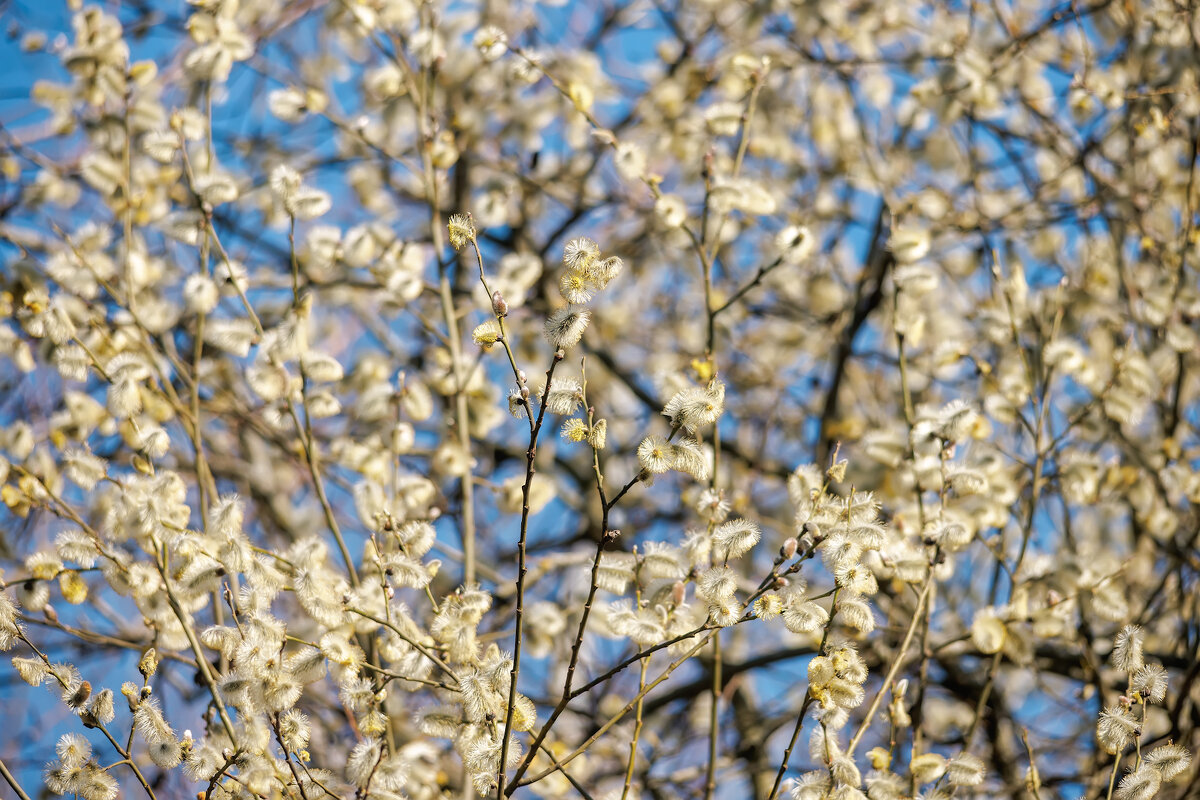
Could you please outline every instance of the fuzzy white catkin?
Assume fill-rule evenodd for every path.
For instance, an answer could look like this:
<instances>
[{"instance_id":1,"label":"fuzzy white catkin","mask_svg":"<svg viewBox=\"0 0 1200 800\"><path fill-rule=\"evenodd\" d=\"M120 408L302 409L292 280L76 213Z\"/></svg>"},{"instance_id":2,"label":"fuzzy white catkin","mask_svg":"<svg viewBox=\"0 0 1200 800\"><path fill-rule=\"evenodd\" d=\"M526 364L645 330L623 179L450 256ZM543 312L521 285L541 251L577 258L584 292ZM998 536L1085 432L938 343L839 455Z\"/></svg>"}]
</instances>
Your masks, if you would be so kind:
<instances>
[{"instance_id":1,"label":"fuzzy white catkin","mask_svg":"<svg viewBox=\"0 0 1200 800\"><path fill-rule=\"evenodd\" d=\"M1137 625L1125 625L1118 634L1115 640L1112 655L1113 664L1120 670L1126 672L1135 672L1144 666L1144 631Z\"/></svg>"},{"instance_id":2,"label":"fuzzy white catkin","mask_svg":"<svg viewBox=\"0 0 1200 800\"><path fill-rule=\"evenodd\" d=\"M614 163L618 172L625 181L638 181L645 172L647 165L646 153L636 144L628 142L621 142L617 147L614 157Z\"/></svg>"},{"instance_id":3,"label":"fuzzy white catkin","mask_svg":"<svg viewBox=\"0 0 1200 800\"><path fill-rule=\"evenodd\" d=\"M17 671L20 678L31 686L37 687L41 685L48 673L43 661L37 658L28 658L14 657L11 662Z\"/></svg>"},{"instance_id":4,"label":"fuzzy white catkin","mask_svg":"<svg viewBox=\"0 0 1200 800\"><path fill-rule=\"evenodd\" d=\"M95 543L89 535L83 531L71 529L67 529L59 534L55 540L55 548L58 554L63 560L72 562L85 569L89 569L94 566L99 556L99 552Z\"/></svg>"},{"instance_id":5,"label":"fuzzy white catkin","mask_svg":"<svg viewBox=\"0 0 1200 800\"><path fill-rule=\"evenodd\" d=\"M667 228L680 228L687 220L687 210L685 202L679 196L671 194L662 194L655 203L655 213L663 225Z\"/></svg>"},{"instance_id":6,"label":"fuzzy white catkin","mask_svg":"<svg viewBox=\"0 0 1200 800\"><path fill-rule=\"evenodd\" d=\"M312 648L305 648L289 656L286 663L286 669L302 684L312 683L322 678L326 672L326 662L324 654L320 649Z\"/></svg>"},{"instance_id":7,"label":"fuzzy white catkin","mask_svg":"<svg viewBox=\"0 0 1200 800\"><path fill-rule=\"evenodd\" d=\"M1186 771L1191 764L1192 754L1187 748L1178 744L1167 744L1151 750L1145 757L1145 763L1159 771L1163 780L1172 780Z\"/></svg>"},{"instance_id":8,"label":"fuzzy white catkin","mask_svg":"<svg viewBox=\"0 0 1200 800\"><path fill-rule=\"evenodd\" d=\"M170 438L166 431L158 426L146 425L139 431L138 440L138 447L152 458L158 459L165 455L170 446Z\"/></svg>"},{"instance_id":9,"label":"fuzzy white catkin","mask_svg":"<svg viewBox=\"0 0 1200 800\"><path fill-rule=\"evenodd\" d=\"M729 566L715 566L701 573L698 577L696 582L698 595L711 601L729 600L735 594L737 586L736 574Z\"/></svg>"},{"instance_id":10,"label":"fuzzy white catkin","mask_svg":"<svg viewBox=\"0 0 1200 800\"><path fill-rule=\"evenodd\" d=\"M436 531L433 525L426 521L414 521L405 524L398 530L396 536L407 554L414 558L419 558L427 554L433 546L436 540Z\"/></svg>"},{"instance_id":11,"label":"fuzzy white catkin","mask_svg":"<svg viewBox=\"0 0 1200 800\"><path fill-rule=\"evenodd\" d=\"M946 759L938 753L923 753L913 758L910 764L911 773L918 784L927 784L938 780L946 771Z\"/></svg>"},{"instance_id":12,"label":"fuzzy white catkin","mask_svg":"<svg viewBox=\"0 0 1200 800\"><path fill-rule=\"evenodd\" d=\"M17 619L18 605L2 591L0 591L0 651L9 650L18 639L18 634L22 631Z\"/></svg>"},{"instance_id":13,"label":"fuzzy white catkin","mask_svg":"<svg viewBox=\"0 0 1200 800\"><path fill-rule=\"evenodd\" d=\"M754 547L762 537L762 531L757 524L746 519L738 518L717 526L713 534L713 547L718 554L724 554L724 558L733 559L742 557Z\"/></svg>"},{"instance_id":14,"label":"fuzzy white catkin","mask_svg":"<svg viewBox=\"0 0 1200 800\"><path fill-rule=\"evenodd\" d=\"M816 603L808 601L798 601L790 604L782 614L782 618L785 626L794 633L802 634L813 633L823 627L829 620L828 610Z\"/></svg>"},{"instance_id":15,"label":"fuzzy white catkin","mask_svg":"<svg viewBox=\"0 0 1200 800\"><path fill-rule=\"evenodd\" d=\"M544 326L544 335L548 342L557 349L568 349L578 344L588 326L591 316L589 311L576 309L569 306L553 313L547 320Z\"/></svg>"},{"instance_id":16,"label":"fuzzy white catkin","mask_svg":"<svg viewBox=\"0 0 1200 800\"><path fill-rule=\"evenodd\" d=\"M1127 775L1120 781L1114 796L1119 800L1150 800L1157 794L1162 782L1162 776L1159 770L1148 764L1143 765Z\"/></svg>"},{"instance_id":17,"label":"fuzzy white catkin","mask_svg":"<svg viewBox=\"0 0 1200 800\"><path fill-rule=\"evenodd\" d=\"M506 33L497 26L489 25L480 29L473 38L472 43L479 52L485 62L493 62L500 58L507 50L508 37Z\"/></svg>"},{"instance_id":18,"label":"fuzzy white catkin","mask_svg":"<svg viewBox=\"0 0 1200 800\"><path fill-rule=\"evenodd\" d=\"M1147 664L1137 671L1130 679L1130 687L1144 696L1150 703L1161 703L1165 700L1168 684L1167 673L1160 664Z\"/></svg>"},{"instance_id":19,"label":"fuzzy white catkin","mask_svg":"<svg viewBox=\"0 0 1200 800\"><path fill-rule=\"evenodd\" d=\"M293 87L273 91L268 94L268 107L272 115L285 122L296 122L302 117L305 109L305 97L303 92Z\"/></svg>"},{"instance_id":20,"label":"fuzzy white catkin","mask_svg":"<svg viewBox=\"0 0 1200 800\"><path fill-rule=\"evenodd\" d=\"M600 252L599 247L595 241L585 237L578 237L568 241L564 247L563 258L563 264L568 270L577 271L586 271L595 260L599 258Z\"/></svg>"},{"instance_id":21,"label":"fuzzy white catkin","mask_svg":"<svg viewBox=\"0 0 1200 800\"><path fill-rule=\"evenodd\" d=\"M301 186L301 178L298 172L286 164L280 164L272 170L269 176L269 184L273 193L282 201L290 199Z\"/></svg>"},{"instance_id":22,"label":"fuzzy white catkin","mask_svg":"<svg viewBox=\"0 0 1200 800\"><path fill-rule=\"evenodd\" d=\"M182 756L182 750L177 741L167 740L162 742L148 745L148 752L151 759L158 767L165 769L173 768L180 763Z\"/></svg>"},{"instance_id":23,"label":"fuzzy white catkin","mask_svg":"<svg viewBox=\"0 0 1200 800\"><path fill-rule=\"evenodd\" d=\"M380 757L382 745L379 739L365 739L357 744L351 752L346 764L346 774L350 781L360 788L365 788Z\"/></svg>"},{"instance_id":24,"label":"fuzzy white catkin","mask_svg":"<svg viewBox=\"0 0 1200 800\"><path fill-rule=\"evenodd\" d=\"M595 450L604 450L607 443L607 434L608 428L606 419L599 419L594 424L588 434L587 441Z\"/></svg>"},{"instance_id":25,"label":"fuzzy white catkin","mask_svg":"<svg viewBox=\"0 0 1200 800\"><path fill-rule=\"evenodd\" d=\"M1097 738L1102 748L1107 752L1113 754L1119 753L1133 740L1138 724L1126 707L1118 705L1114 705L1107 708L1101 713L1097 728Z\"/></svg>"},{"instance_id":26,"label":"fuzzy white catkin","mask_svg":"<svg viewBox=\"0 0 1200 800\"><path fill-rule=\"evenodd\" d=\"M897 262L901 264L909 264L924 258L930 249L931 239L929 231L920 228L910 227L898 227L892 231L888 244Z\"/></svg>"},{"instance_id":27,"label":"fuzzy white catkin","mask_svg":"<svg viewBox=\"0 0 1200 800\"><path fill-rule=\"evenodd\" d=\"M561 415L573 414L579 407L582 402L582 388L578 381L568 378L554 378L548 389L539 392L539 396L545 396L546 407L549 412Z\"/></svg>"},{"instance_id":28,"label":"fuzzy white catkin","mask_svg":"<svg viewBox=\"0 0 1200 800\"><path fill-rule=\"evenodd\" d=\"M55 748L58 758L64 765L69 767L78 766L87 761L92 752L90 743L81 735L76 733L68 733L59 738Z\"/></svg>"},{"instance_id":29,"label":"fuzzy white catkin","mask_svg":"<svg viewBox=\"0 0 1200 800\"><path fill-rule=\"evenodd\" d=\"M808 227L797 225L789 225L782 229L776 236L775 243L782 259L789 264L801 264L811 255L815 247L815 239Z\"/></svg>"},{"instance_id":30,"label":"fuzzy white catkin","mask_svg":"<svg viewBox=\"0 0 1200 800\"><path fill-rule=\"evenodd\" d=\"M828 795L830 785L828 772L808 772L793 782L790 792L791 800L820 800Z\"/></svg>"},{"instance_id":31,"label":"fuzzy white catkin","mask_svg":"<svg viewBox=\"0 0 1200 800\"><path fill-rule=\"evenodd\" d=\"M207 781L214 775L224 762L219 748L213 741L205 740L192 747L183 765L183 772L190 779L194 781Z\"/></svg>"},{"instance_id":32,"label":"fuzzy white catkin","mask_svg":"<svg viewBox=\"0 0 1200 800\"><path fill-rule=\"evenodd\" d=\"M141 411L142 403L139 386L135 381L125 378L120 378L110 385L107 394L107 406L110 413L117 419L128 419Z\"/></svg>"},{"instance_id":33,"label":"fuzzy white catkin","mask_svg":"<svg viewBox=\"0 0 1200 800\"><path fill-rule=\"evenodd\" d=\"M299 220L311 220L321 216L328 212L332 205L331 196L326 192L315 188L302 186L289 198L283 201L284 207L287 212Z\"/></svg>"},{"instance_id":34,"label":"fuzzy white catkin","mask_svg":"<svg viewBox=\"0 0 1200 800\"><path fill-rule=\"evenodd\" d=\"M87 380L88 370L91 365L91 359L82 347L73 344L69 344L56 349L54 353L54 362L60 374L67 379L80 382Z\"/></svg>"},{"instance_id":35,"label":"fuzzy white catkin","mask_svg":"<svg viewBox=\"0 0 1200 800\"><path fill-rule=\"evenodd\" d=\"M94 488L97 483L104 478L106 471L106 461L81 448L73 448L64 453L63 458L66 465L66 475L81 488L87 490Z\"/></svg>"},{"instance_id":36,"label":"fuzzy white catkin","mask_svg":"<svg viewBox=\"0 0 1200 800\"><path fill-rule=\"evenodd\" d=\"M324 383L330 383L340 381L344 376L344 370L341 364L333 357L327 354L315 351L309 351L302 354L301 362L305 375L309 380Z\"/></svg>"},{"instance_id":37,"label":"fuzzy white catkin","mask_svg":"<svg viewBox=\"0 0 1200 800\"><path fill-rule=\"evenodd\" d=\"M102 724L108 724L115 718L114 697L112 690L106 688L95 694L88 705L87 712L94 720Z\"/></svg>"},{"instance_id":38,"label":"fuzzy white catkin","mask_svg":"<svg viewBox=\"0 0 1200 800\"><path fill-rule=\"evenodd\" d=\"M977 612L970 628L971 638L974 645L982 654L993 654L999 652L1003 647L1007 636L1007 632L1004 622L998 618L993 609L987 608Z\"/></svg>"},{"instance_id":39,"label":"fuzzy white catkin","mask_svg":"<svg viewBox=\"0 0 1200 800\"><path fill-rule=\"evenodd\" d=\"M205 338L206 342L223 351L239 357L245 357L248 353L257 336L253 326L249 319L213 319L208 322L205 329Z\"/></svg>"},{"instance_id":40,"label":"fuzzy white catkin","mask_svg":"<svg viewBox=\"0 0 1200 800\"><path fill-rule=\"evenodd\" d=\"M870 596L878 593L878 582L873 572L866 566L858 564L835 575L839 586L855 594Z\"/></svg>"},{"instance_id":41,"label":"fuzzy white catkin","mask_svg":"<svg viewBox=\"0 0 1200 800\"><path fill-rule=\"evenodd\" d=\"M721 381L713 381L706 388L690 387L675 394L664 407L663 414L671 420L672 425L680 426L693 434L701 426L714 423L720 416L724 408L725 388Z\"/></svg>"},{"instance_id":42,"label":"fuzzy white catkin","mask_svg":"<svg viewBox=\"0 0 1200 800\"><path fill-rule=\"evenodd\" d=\"M671 445L670 458L672 469L687 473L698 481L708 481L711 471L711 458L709 454L700 444L697 440L690 436L684 436L678 441Z\"/></svg>"},{"instance_id":43,"label":"fuzzy white catkin","mask_svg":"<svg viewBox=\"0 0 1200 800\"><path fill-rule=\"evenodd\" d=\"M235 180L228 173L216 172L196 176L195 187L197 194L212 207L233 202L238 198L240 193Z\"/></svg>"},{"instance_id":44,"label":"fuzzy white catkin","mask_svg":"<svg viewBox=\"0 0 1200 800\"><path fill-rule=\"evenodd\" d=\"M581 304L589 302L592 298L592 287L585 275L575 272L566 272L560 277L559 284L560 294L570 304Z\"/></svg>"},{"instance_id":45,"label":"fuzzy white catkin","mask_svg":"<svg viewBox=\"0 0 1200 800\"><path fill-rule=\"evenodd\" d=\"M316 419L330 418L338 415L342 408L340 400L327 390L318 390L310 393L307 398L307 402L310 415Z\"/></svg>"},{"instance_id":46,"label":"fuzzy white catkin","mask_svg":"<svg viewBox=\"0 0 1200 800\"><path fill-rule=\"evenodd\" d=\"M951 784L958 786L977 786L983 782L985 775L985 769L983 761L978 757L969 753L961 753L947 761L947 776Z\"/></svg>"},{"instance_id":47,"label":"fuzzy white catkin","mask_svg":"<svg viewBox=\"0 0 1200 800\"><path fill-rule=\"evenodd\" d=\"M867 601L860 596L844 594L838 598L837 609L838 617L850 627L863 633L868 633L875 629L876 621Z\"/></svg>"},{"instance_id":48,"label":"fuzzy white catkin","mask_svg":"<svg viewBox=\"0 0 1200 800\"><path fill-rule=\"evenodd\" d=\"M653 474L659 474L667 472L674 463L674 449L662 435L652 434L644 439L638 447L637 456L642 468Z\"/></svg>"},{"instance_id":49,"label":"fuzzy white catkin","mask_svg":"<svg viewBox=\"0 0 1200 800\"><path fill-rule=\"evenodd\" d=\"M174 741L174 733L171 727L164 718L157 698L152 697L144 699L140 702L134 712L134 725L137 732L146 742L153 745L165 742Z\"/></svg>"},{"instance_id":50,"label":"fuzzy white catkin","mask_svg":"<svg viewBox=\"0 0 1200 800\"><path fill-rule=\"evenodd\" d=\"M737 623L744 611L744 605L734 597L714 597L709 600L707 610L713 624L723 627L731 626Z\"/></svg>"},{"instance_id":51,"label":"fuzzy white catkin","mask_svg":"<svg viewBox=\"0 0 1200 800\"><path fill-rule=\"evenodd\" d=\"M856 788L862 785L862 776L852 757L842 754L833 758L830 767L831 774L836 782L842 786Z\"/></svg>"},{"instance_id":52,"label":"fuzzy white catkin","mask_svg":"<svg viewBox=\"0 0 1200 800\"><path fill-rule=\"evenodd\" d=\"M643 549L641 572L651 579L668 579L675 580L683 577L686 571L681 563L680 554L677 550L664 543L658 542L648 542Z\"/></svg>"},{"instance_id":53,"label":"fuzzy white catkin","mask_svg":"<svg viewBox=\"0 0 1200 800\"><path fill-rule=\"evenodd\" d=\"M179 147L179 137L174 133L163 131L150 131L143 137L142 146L143 152L159 163L168 164L174 160Z\"/></svg>"}]
</instances>

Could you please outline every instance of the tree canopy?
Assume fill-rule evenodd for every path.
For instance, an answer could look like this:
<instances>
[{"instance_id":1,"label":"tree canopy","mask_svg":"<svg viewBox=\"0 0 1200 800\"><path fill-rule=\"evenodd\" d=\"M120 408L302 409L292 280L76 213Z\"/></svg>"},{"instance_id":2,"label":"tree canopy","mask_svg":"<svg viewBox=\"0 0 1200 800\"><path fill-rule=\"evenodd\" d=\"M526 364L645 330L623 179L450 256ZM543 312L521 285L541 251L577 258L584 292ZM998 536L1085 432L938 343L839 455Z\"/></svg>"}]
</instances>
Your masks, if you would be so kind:
<instances>
[{"instance_id":1,"label":"tree canopy","mask_svg":"<svg viewBox=\"0 0 1200 800\"><path fill-rule=\"evenodd\" d=\"M0 98L0 642L7 728L0 736L0 776L16 796L207 798L796 798L800 800L998 797L1142 800L1199 796L1200 701L1200 226L1200 20L1184 0L843 1L217 0L50 5L4 0L6 88Z\"/></svg>"}]
</instances>

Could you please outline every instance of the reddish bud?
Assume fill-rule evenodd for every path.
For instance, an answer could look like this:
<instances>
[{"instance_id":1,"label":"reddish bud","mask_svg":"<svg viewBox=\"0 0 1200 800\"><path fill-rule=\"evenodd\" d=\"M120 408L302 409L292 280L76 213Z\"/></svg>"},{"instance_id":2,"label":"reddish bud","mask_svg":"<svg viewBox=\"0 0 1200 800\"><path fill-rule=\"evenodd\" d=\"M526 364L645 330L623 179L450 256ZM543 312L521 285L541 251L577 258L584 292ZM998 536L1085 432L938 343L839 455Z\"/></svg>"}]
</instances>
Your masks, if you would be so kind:
<instances>
[{"instance_id":1,"label":"reddish bud","mask_svg":"<svg viewBox=\"0 0 1200 800\"><path fill-rule=\"evenodd\" d=\"M677 580L672 588L672 600L675 605L680 605L683 603L685 596L686 588L683 582Z\"/></svg>"},{"instance_id":2,"label":"reddish bud","mask_svg":"<svg viewBox=\"0 0 1200 800\"><path fill-rule=\"evenodd\" d=\"M503 317L507 315L508 311L508 306L501 293L497 290L492 293L491 301L493 311L497 317Z\"/></svg>"}]
</instances>

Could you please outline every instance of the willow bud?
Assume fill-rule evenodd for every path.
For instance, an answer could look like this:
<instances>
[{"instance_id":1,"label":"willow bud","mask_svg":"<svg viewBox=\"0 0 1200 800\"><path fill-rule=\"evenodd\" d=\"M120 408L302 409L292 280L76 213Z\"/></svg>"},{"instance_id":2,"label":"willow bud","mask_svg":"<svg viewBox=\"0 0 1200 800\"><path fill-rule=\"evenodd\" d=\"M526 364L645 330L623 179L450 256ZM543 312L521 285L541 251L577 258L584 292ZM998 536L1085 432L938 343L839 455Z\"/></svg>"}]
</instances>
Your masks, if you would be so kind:
<instances>
[{"instance_id":1,"label":"willow bud","mask_svg":"<svg viewBox=\"0 0 1200 800\"><path fill-rule=\"evenodd\" d=\"M68 696L64 699L67 705L74 709L81 709L91 695L92 689L91 683L85 680L81 682L77 688Z\"/></svg>"},{"instance_id":2,"label":"willow bud","mask_svg":"<svg viewBox=\"0 0 1200 800\"><path fill-rule=\"evenodd\" d=\"M126 698L130 711L135 711L141 700L138 688L133 682L125 681L121 687L121 693Z\"/></svg>"},{"instance_id":3,"label":"willow bud","mask_svg":"<svg viewBox=\"0 0 1200 800\"><path fill-rule=\"evenodd\" d=\"M498 317L503 317L507 315L508 311L508 306L501 293L497 290L492 293L491 299L493 312Z\"/></svg>"},{"instance_id":4,"label":"willow bud","mask_svg":"<svg viewBox=\"0 0 1200 800\"><path fill-rule=\"evenodd\" d=\"M155 675L159 661L156 651L152 646L143 655L138 665L139 671L145 679Z\"/></svg>"}]
</instances>

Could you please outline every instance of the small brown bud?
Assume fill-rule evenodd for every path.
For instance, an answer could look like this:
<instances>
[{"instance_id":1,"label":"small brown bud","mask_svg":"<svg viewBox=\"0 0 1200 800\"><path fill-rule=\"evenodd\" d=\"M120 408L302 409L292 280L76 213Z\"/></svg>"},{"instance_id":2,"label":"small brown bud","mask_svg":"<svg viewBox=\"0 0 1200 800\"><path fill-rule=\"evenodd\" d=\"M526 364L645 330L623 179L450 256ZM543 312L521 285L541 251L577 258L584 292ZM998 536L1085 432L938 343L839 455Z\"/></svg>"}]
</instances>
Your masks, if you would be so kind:
<instances>
[{"instance_id":1,"label":"small brown bud","mask_svg":"<svg viewBox=\"0 0 1200 800\"><path fill-rule=\"evenodd\" d=\"M796 555L798 548L798 540L794 537L789 537L784 542L781 548L781 553L785 559L791 559Z\"/></svg>"},{"instance_id":2,"label":"small brown bud","mask_svg":"<svg viewBox=\"0 0 1200 800\"><path fill-rule=\"evenodd\" d=\"M686 586L682 581L676 581L672 588L672 601L677 606L682 604L685 598Z\"/></svg>"},{"instance_id":3,"label":"small brown bud","mask_svg":"<svg viewBox=\"0 0 1200 800\"><path fill-rule=\"evenodd\" d=\"M81 708L91 695L92 687L90 683L84 680L66 700L67 705L73 708Z\"/></svg>"},{"instance_id":4,"label":"small brown bud","mask_svg":"<svg viewBox=\"0 0 1200 800\"><path fill-rule=\"evenodd\" d=\"M492 292L491 300L493 312L498 317L503 317L507 316L508 310L508 305L499 290Z\"/></svg>"}]
</instances>

